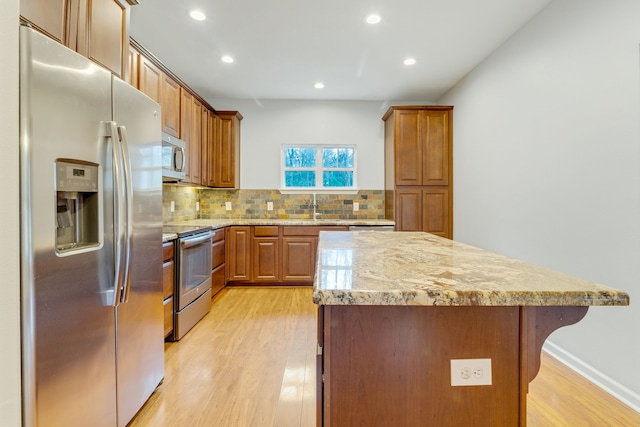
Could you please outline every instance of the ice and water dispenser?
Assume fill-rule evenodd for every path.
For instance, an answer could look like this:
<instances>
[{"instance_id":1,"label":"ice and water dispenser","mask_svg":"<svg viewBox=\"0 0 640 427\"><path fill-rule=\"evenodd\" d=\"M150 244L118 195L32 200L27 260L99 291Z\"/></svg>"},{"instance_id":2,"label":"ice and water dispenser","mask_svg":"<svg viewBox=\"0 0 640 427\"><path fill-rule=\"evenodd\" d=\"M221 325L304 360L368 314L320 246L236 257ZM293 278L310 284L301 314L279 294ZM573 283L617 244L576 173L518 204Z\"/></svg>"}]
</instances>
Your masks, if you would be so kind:
<instances>
[{"instance_id":1,"label":"ice and water dispenser","mask_svg":"<svg viewBox=\"0 0 640 427\"><path fill-rule=\"evenodd\" d=\"M98 168L98 164L79 160L59 159L55 161L56 211L56 251L60 254L69 254L75 251L83 251L100 245L99 232L100 218Z\"/></svg>"}]
</instances>

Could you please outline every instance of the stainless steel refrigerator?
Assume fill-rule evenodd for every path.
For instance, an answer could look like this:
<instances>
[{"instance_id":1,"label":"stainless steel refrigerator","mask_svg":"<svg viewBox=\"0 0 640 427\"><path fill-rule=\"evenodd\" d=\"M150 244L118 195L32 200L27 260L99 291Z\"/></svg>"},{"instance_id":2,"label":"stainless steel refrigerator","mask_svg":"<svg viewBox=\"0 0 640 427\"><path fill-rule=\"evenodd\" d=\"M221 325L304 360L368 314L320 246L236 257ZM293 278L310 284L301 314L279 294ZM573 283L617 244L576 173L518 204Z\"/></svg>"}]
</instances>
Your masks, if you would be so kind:
<instances>
[{"instance_id":1,"label":"stainless steel refrigerator","mask_svg":"<svg viewBox=\"0 0 640 427\"><path fill-rule=\"evenodd\" d=\"M154 391L164 376L163 304L162 295L162 198L160 105L87 59L27 27L20 27L20 127L21 257L24 426L125 426Z\"/></svg>"}]
</instances>

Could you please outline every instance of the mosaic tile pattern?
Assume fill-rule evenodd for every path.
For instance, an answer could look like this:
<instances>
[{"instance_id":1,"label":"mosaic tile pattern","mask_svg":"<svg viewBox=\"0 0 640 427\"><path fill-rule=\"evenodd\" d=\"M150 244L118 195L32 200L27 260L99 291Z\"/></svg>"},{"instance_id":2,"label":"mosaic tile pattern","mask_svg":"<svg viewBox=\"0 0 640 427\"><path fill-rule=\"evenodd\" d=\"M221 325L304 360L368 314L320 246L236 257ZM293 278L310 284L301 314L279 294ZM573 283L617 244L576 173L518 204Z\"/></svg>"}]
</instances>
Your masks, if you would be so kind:
<instances>
[{"instance_id":1,"label":"mosaic tile pattern","mask_svg":"<svg viewBox=\"0 0 640 427\"><path fill-rule=\"evenodd\" d=\"M196 219L225 219L229 218L242 219L313 219L313 194L282 194L277 190L231 190L200 188L165 183L163 187L163 219L165 223L185 221ZM361 190L356 194L316 194L318 219L344 219L361 220L385 218L385 202L383 190ZM359 211L353 212L353 202L359 202ZM267 202L273 202L273 211L267 211ZM173 199L175 205L174 212L170 212L170 203ZM230 202L232 207L230 211L226 211L226 202ZM196 211L196 202L200 203L200 212Z\"/></svg>"}]
</instances>

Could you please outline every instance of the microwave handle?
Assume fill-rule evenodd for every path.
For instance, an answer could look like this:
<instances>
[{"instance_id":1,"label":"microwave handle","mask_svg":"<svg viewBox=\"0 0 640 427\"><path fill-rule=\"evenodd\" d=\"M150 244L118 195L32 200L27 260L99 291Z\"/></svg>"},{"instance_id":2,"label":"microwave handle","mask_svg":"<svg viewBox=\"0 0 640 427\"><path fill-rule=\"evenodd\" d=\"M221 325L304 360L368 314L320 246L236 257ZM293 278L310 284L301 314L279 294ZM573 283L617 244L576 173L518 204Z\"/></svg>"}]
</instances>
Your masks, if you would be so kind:
<instances>
[{"instance_id":1,"label":"microwave handle","mask_svg":"<svg viewBox=\"0 0 640 427\"><path fill-rule=\"evenodd\" d=\"M181 172L185 170L185 156L186 158L185 148L181 147L175 147L173 152L174 158L174 166L175 170Z\"/></svg>"}]
</instances>

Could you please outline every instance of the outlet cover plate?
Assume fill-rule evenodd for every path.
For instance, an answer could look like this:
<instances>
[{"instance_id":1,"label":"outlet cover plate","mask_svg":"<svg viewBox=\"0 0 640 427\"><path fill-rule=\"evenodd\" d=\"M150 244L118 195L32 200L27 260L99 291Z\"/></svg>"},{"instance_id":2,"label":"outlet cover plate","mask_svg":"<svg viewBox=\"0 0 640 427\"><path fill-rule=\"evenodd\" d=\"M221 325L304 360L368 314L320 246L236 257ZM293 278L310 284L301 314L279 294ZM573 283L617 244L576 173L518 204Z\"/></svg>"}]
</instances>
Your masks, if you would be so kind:
<instances>
[{"instance_id":1,"label":"outlet cover plate","mask_svg":"<svg viewBox=\"0 0 640 427\"><path fill-rule=\"evenodd\" d=\"M473 386L492 385L491 358L484 358L482 359L451 359L451 386Z\"/></svg>"},{"instance_id":2,"label":"outlet cover plate","mask_svg":"<svg viewBox=\"0 0 640 427\"><path fill-rule=\"evenodd\" d=\"M230 202L225 202L225 209L228 211L232 210L232 203Z\"/></svg>"}]
</instances>

